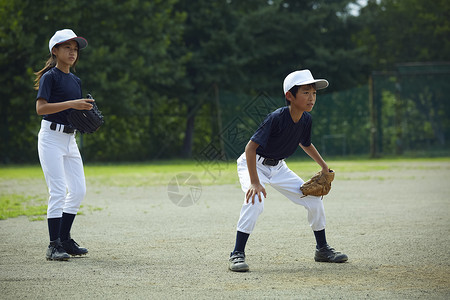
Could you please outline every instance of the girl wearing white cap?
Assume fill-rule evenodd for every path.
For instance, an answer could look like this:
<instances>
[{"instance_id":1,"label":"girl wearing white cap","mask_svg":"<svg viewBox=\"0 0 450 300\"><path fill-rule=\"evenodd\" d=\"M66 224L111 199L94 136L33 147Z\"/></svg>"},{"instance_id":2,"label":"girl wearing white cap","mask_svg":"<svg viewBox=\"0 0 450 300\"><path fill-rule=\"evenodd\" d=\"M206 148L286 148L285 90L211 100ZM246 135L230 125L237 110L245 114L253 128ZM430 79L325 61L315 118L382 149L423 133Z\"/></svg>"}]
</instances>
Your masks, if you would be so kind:
<instances>
[{"instance_id":1,"label":"girl wearing white cap","mask_svg":"<svg viewBox=\"0 0 450 300\"><path fill-rule=\"evenodd\" d=\"M35 89L38 90L36 100L36 113L43 116L38 137L38 154L50 195L48 203L47 216L50 241L46 254L47 260L68 260L71 255L85 255L89 250L80 247L70 236L70 231L75 217L86 192L86 186L82 159L75 138L75 131L68 122L67 117L71 109L88 110L92 108L93 99L83 99L80 79L69 71L76 66L79 56L79 50L87 46L86 38L78 37L71 29L64 29L56 32L49 42L50 57L43 68L35 74Z\"/></svg>"},{"instance_id":2,"label":"girl wearing white cap","mask_svg":"<svg viewBox=\"0 0 450 300\"><path fill-rule=\"evenodd\" d=\"M309 70L301 70L290 73L284 80L283 88L287 106L278 109L268 115L253 135L245 148L245 152L237 159L237 166L241 187L245 194L244 204L242 206L238 223L235 247L229 258L229 270L243 272L250 270L245 260L245 247L248 239L254 228L259 215L263 212L266 195L265 185L269 184L293 202L305 207L308 212L308 221L316 239L315 261L339 263L347 261L347 255L336 251L327 244L325 233L325 211L321 197L303 195L299 187L305 182L301 178L288 168L284 160L295 152L299 146L320 166L323 172L328 173L329 167L311 142L311 134L312 118L310 114L316 100L316 90L328 87L328 81L323 79L314 79Z\"/></svg>"}]
</instances>

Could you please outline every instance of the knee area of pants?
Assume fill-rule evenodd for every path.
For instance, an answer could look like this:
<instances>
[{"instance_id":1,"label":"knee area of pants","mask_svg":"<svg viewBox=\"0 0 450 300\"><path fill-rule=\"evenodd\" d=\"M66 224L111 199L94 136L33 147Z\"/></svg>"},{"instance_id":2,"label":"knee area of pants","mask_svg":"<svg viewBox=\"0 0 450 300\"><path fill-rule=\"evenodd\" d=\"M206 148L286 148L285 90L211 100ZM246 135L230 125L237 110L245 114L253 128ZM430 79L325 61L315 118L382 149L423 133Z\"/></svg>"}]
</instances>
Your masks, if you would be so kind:
<instances>
[{"instance_id":1,"label":"knee area of pants","mask_svg":"<svg viewBox=\"0 0 450 300\"><path fill-rule=\"evenodd\" d=\"M71 197L73 198L68 201L67 200L65 205L66 209L68 207L72 208L73 210L77 210L79 209L84 198L85 197L80 195L77 197Z\"/></svg>"},{"instance_id":2,"label":"knee area of pants","mask_svg":"<svg viewBox=\"0 0 450 300\"><path fill-rule=\"evenodd\" d=\"M82 201L86 195L86 187L81 185L73 189L69 192L69 198L74 199L74 201Z\"/></svg>"},{"instance_id":3,"label":"knee area of pants","mask_svg":"<svg viewBox=\"0 0 450 300\"><path fill-rule=\"evenodd\" d=\"M67 193L66 188L51 188L50 190L49 188L49 193L51 197L51 198L56 199L63 199L65 198Z\"/></svg>"},{"instance_id":4,"label":"knee area of pants","mask_svg":"<svg viewBox=\"0 0 450 300\"><path fill-rule=\"evenodd\" d=\"M264 208L264 204L263 202L259 202L259 200L255 199L255 203L253 205L251 201L245 205L247 205L249 207L247 208L258 212L258 214L261 214L263 212Z\"/></svg>"},{"instance_id":5,"label":"knee area of pants","mask_svg":"<svg viewBox=\"0 0 450 300\"><path fill-rule=\"evenodd\" d=\"M315 210L324 208L323 207L323 202L321 198L319 197L316 197L308 199L308 207Z\"/></svg>"},{"instance_id":6,"label":"knee area of pants","mask_svg":"<svg viewBox=\"0 0 450 300\"><path fill-rule=\"evenodd\" d=\"M73 198L79 200L79 201L83 200L86 195L86 190L84 189L85 190L81 190L76 192L72 194Z\"/></svg>"},{"instance_id":7,"label":"knee area of pants","mask_svg":"<svg viewBox=\"0 0 450 300\"><path fill-rule=\"evenodd\" d=\"M310 207L307 209L308 213L309 214L310 214L314 216L317 215L324 215L325 213L324 209L319 207Z\"/></svg>"}]
</instances>

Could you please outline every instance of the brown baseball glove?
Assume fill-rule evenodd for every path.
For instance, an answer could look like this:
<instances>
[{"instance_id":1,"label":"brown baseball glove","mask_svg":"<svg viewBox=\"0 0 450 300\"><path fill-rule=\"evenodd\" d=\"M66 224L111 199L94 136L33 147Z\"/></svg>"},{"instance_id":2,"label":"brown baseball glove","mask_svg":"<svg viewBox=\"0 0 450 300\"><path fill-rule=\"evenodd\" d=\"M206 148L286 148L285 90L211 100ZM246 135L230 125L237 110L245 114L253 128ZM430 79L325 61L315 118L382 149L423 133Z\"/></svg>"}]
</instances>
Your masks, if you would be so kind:
<instances>
[{"instance_id":1,"label":"brown baseball glove","mask_svg":"<svg viewBox=\"0 0 450 300\"><path fill-rule=\"evenodd\" d=\"M317 173L310 179L303 184L300 189L304 196L310 195L317 196L323 196L328 194L331 189L331 183L334 179L335 175L334 171L330 169L328 174L321 171Z\"/></svg>"}]
</instances>

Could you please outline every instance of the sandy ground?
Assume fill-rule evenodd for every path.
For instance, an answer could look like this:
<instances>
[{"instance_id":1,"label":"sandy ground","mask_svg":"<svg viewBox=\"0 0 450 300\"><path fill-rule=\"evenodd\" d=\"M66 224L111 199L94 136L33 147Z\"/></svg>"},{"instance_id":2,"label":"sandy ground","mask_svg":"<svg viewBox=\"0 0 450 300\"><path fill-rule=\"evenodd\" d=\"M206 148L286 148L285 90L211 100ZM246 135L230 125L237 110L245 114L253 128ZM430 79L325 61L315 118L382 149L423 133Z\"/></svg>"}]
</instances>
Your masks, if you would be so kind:
<instances>
[{"instance_id":1,"label":"sandy ground","mask_svg":"<svg viewBox=\"0 0 450 300\"><path fill-rule=\"evenodd\" d=\"M169 200L167 186L153 187L107 187L88 179L88 194L84 202L83 213L76 218L71 235L79 244L90 249L87 257L73 258L66 262L45 261L45 251L48 244L47 225L45 221L30 221L26 216L0 221L0 299L47 299L61 297L69 299L228 299L232 298L275 299L450 299L450 199L450 163L417 163L391 171L375 171L368 173L337 174L332 191L324 200L327 214L327 235L330 245L349 256L349 262L342 264L314 263L314 238L306 220L306 210L294 204L269 187L265 208L249 241L246 252L251 271L247 273L234 273L227 270L228 256L234 245L235 228L243 195L238 185L216 186L203 186L199 201L190 207L179 207ZM1 182L1 189L8 192L45 193L45 182L40 180L21 182Z\"/></svg>"}]
</instances>

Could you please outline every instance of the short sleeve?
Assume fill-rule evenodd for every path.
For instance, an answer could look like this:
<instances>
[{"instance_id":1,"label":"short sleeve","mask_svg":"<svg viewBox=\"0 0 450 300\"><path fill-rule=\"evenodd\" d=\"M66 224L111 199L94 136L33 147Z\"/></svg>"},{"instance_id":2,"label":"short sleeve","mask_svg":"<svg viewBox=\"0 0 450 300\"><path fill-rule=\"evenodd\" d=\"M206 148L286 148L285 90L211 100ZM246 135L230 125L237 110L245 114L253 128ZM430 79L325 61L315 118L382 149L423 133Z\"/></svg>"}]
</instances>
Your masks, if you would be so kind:
<instances>
[{"instance_id":1,"label":"short sleeve","mask_svg":"<svg viewBox=\"0 0 450 300\"><path fill-rule=\"evenodd\" d=\"M273 114L269 114L256 131L251 138L252 141L263 147L266 147L268 141L271 134L271 131L274 124L274 121Z\"/></svg>"},{"instance_id":2,"label":"short sleeve","mask_svg":"<svg viewBox=\"0 0 450 300\"><path fill-rule=\"evenodd\" d=\"M300 144L305 147L309 147L311 144L312 143L311 139L312 123L312 119L310 115L305 125L305 128L302 135L300 140Z\"/></svg>"},{"instance_id":3,"label":"short sleeve","mask_svg":"<svg viewBox=\"0 0 450 300\"><path fill-rule=\"evenodd\" d=\"M53 82L53 78L48 72L44 74L43 75L40 80L39 88L36 99L37 100L41 98L46 100L49 101L50 99L52 88Z\"/></svg>"}]
</instances>

